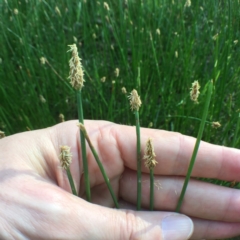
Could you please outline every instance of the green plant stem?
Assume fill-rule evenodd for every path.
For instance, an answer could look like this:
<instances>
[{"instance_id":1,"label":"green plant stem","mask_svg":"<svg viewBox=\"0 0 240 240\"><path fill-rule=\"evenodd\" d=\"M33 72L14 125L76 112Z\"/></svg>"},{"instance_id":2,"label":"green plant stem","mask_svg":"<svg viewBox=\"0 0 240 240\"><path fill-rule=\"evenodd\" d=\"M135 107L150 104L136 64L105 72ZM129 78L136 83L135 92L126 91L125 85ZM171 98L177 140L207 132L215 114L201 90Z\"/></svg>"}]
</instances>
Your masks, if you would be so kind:
<instances>
[{"instance_id":1,"label":"green plant stem","mask_svg":"<svg viewBox=\"0 0 240 240\"><path fill-rule=\"evenodd\" d=\"M80 129L83 133L86 139L93 154L98 165L100 169L104 179L106 183L111 195L117 209L119 206L118 202L111 185L103 166L95 149L93 146L88 134L87 133L86 129L85 129L84 125L80 125Z\"/></svg>"},{"instance_id":2,"label":"green plant stem","mask_svg":"<svg viewBox=\"0 0 240 240\"><path fill-rule=\"evenodd\" d=\"M199 129L198 134L194 148L190 163L188 169L187 173L182 190L180 195L176 209L176 212L179 212L181 208L183 200L190 178L193 168L196 158L199 147L203 132L207 116L211 98L213 83L211 80L209 83L207 95L203 112L202 120L200 124L200 128Z\"/></svg>"},{"instance_id":3,"label":"green plant stem","mask_svg":"<svg viewBox=\"0 0 240 240\"><path fill-rule=\"evenodd\" d=\"M76 196L78 196L75 186L73 180L70 170L69 166L66 170L69 182L71 187L72 193Z\"/></svg>"},{"instance_id":4,"label":"green plant stem","mask_svg":"<svg viewBox=\"0 0 240 240\"><path fill-rule=\"evenodd\" d=\"M136 128L137 142L137 210L140 210L141 208L141 150L140 133L140 128L139 117L139 113L136 109L135 111Z\"/></svg>"},{"instance_id":5,"label":"green plant stem","mask_svg":"<svg viewBox=\"0 0 240 240\"><path fill-rule=\"evenodd\" d=\"M82 156L84 175L84 179L86 195L87 201L91 202L91 196L90 183L88 169L88 165L86 151L86 146L84 134L80 131L80 135L81 147ZM82 103L81 90L77 91L77 100L78 112L79 122L83 124L84 124L84 121Z\"/></svg>"},{"instance_id":6,"label":"green plant stem","mask_svg":"<svg viewBox=\"0 0 240 240\"><path fill-rule=\"evenodd\" d=\"M153 211L154 207L154 171L152 168L150 171L150 210Z\"/></svg>"},{"instance_id":7,"label":"green plant stem","mask_svg":"<svg viewBox=\"0 0 240 240\"><path fill-rule=\"evenodd\" d=\"M239 113L237 122L236 129L234 135L233 142L232 146L235 147L237 147L237 139L240 126L240 113Z\"/></svg>"}]
</instances>

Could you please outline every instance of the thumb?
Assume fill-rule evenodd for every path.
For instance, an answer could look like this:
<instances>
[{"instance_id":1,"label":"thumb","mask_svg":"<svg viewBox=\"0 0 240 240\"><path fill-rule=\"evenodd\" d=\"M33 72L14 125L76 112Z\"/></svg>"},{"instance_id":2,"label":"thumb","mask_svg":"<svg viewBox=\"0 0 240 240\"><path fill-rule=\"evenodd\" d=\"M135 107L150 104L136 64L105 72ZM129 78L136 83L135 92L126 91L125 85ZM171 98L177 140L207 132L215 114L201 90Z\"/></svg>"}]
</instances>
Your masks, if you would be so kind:
<instances>
[{"instance_id":1,"label":"thumb","mask_svg":"<svg viewBox=\"0 0 240 240\"><path fill-rule=\"evenodd\" d=\"M153 212L143 211L121 210L112 209L88 203L86 203L84 218L81 217L82 226L85 232L85 239L113 239L117 240L124 239L122 240L139 239L179 240L185 240L190 238L193 232L193 223L191 219L185 215L168 212Z\"/></svg>"}]
</instances>

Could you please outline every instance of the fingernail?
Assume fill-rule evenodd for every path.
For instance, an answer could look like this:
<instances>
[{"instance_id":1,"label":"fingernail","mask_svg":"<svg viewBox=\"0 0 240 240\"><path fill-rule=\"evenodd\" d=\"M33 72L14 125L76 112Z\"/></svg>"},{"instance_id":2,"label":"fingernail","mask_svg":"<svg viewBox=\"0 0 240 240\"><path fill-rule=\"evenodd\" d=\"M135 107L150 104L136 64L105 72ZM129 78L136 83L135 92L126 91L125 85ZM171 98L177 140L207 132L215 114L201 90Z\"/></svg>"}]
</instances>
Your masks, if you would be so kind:
<instances>
[{"instance_id":1,"label":"fingernail","mask_svg":"<svg viewBox=\"0 0 240 240\"><path fill-rule=\"evenodd\" d=\"M172 215L165 217L162 221L162 231L163 239L166 240L185 240L189 239L192 234L193 230L193 223L191 219L186 216L179 214L175 214L177 215Z\"/></svg>"}]
</instances>

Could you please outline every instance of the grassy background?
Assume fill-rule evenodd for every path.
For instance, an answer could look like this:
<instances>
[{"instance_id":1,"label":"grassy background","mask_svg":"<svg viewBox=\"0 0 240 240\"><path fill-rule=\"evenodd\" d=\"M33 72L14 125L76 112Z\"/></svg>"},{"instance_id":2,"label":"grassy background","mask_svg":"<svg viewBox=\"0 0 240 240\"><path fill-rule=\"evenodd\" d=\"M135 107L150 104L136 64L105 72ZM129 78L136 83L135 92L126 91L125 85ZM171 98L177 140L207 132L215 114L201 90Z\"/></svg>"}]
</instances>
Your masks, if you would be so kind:
<instances>
[{"instance_id":1,"label":"grassy background","mask_svg":"<svg viewBox=\"0 0 240 240\"><path fill-rule=\"evenodd\" d=\"M143 103L140 113L141 126L150 127L179 132L196 137L199 126L205 95L205 84L212 78L214 82L214 89L208 119L203 139L213 143L237 148L240 143L239 129L240 125L240 41L240 2L236 0L194 0L189 8L185 6L185 1L153 0L108 0L109 11L102 1L82 1L6 0L0 2L0 72L0 127L7 135L23 131L27 128L34 129L48 127L59 122L59 114L63 112L66 120L77 118L75 95L67 80L69 70L68 61L71 55L67 52L69 44L76 43L85 69L85 86L83 90L83 106L86 119L103 119L125 124L134 124L134 116L130 110L126 94L121 93L124 86L128 93L134 88L138 90ZM201 93L198 104L193 104L189 97L189 89L193 80L199 80ZM219 121L222 126L218 129L213 129L210 123L214 121ZM120 71L119 77L114 74L117 67ZM214 183L229 185L225 182L217 182L213 179ZM42 57L46 59L45 63L40 62ZM106 76L106 82L100 81ZM238 182L235 187L240 187Z\"/></svg>"}]
</instances>

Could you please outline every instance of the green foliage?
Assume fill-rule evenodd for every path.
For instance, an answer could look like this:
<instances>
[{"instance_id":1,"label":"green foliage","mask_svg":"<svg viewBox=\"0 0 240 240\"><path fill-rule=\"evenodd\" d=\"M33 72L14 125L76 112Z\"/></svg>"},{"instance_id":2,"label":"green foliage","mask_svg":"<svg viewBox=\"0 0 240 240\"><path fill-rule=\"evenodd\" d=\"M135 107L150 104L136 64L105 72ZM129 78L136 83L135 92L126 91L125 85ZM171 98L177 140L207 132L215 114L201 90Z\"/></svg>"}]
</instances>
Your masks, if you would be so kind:
<instances>
[{"instance_id":1,"label":"green foliage","mask_svg":"<svg viewBox=\"0 0 240 240\"><path fill-rule=\"evenodd\" d=\"M240 144L240 140L235 131L238 119L239 103L239 43L233 42L239 39L239 1L194 1L190 7L184 7L185 2L169 1L109 1L109 12L102 1L41 1L37 0L23 1L2 1L1 6L1 44L2 48L1 57L0 115L1 121L0 128L8 134L26 130L26 126L32 129L45 127L57 123L59 113L63 113L66 120L77 118L75 96L67 80L69 68L67 63L71 56L67 52L69 43L77 42L84 69L86 82L83 97L83 104L86 119L104 119L126 124L134 124L134 118L129 111L125 96L120 90L124 86L128 92L137 87L143 103L140 113L141 126L148 126L151 121L154 127L196 136L199 123L196 119L201 116L204 99L204 87L208 80L214 79L213 102L210 109L209 121L219 121L222 125L221 129L215 130L208 126L204 139L211 142L231 146ZM200 105L193 104L188 97L192 81L198 79L201 86ZM120 69L119 78L113 74L116 68ZM46 64L41 64L40 57L47 58ZM142 74L138 80L138 67ZM105 75L106 82L100 82ZM41 94L47 102L41 101Z\"/></svg>"},{"instance_id":2,"label":"green foliage","mask_svg":"<svg viewBox=\"0 0 240 240\"><path fill-rule=\"evenodd\" d=\"M146 1L136 0L108 0L109 11L104 5L104 1L85 1L7 0L0 2L0 43L2 47L0 55L0 127L7 135L23 131L28 127L32 129L47 127L58 122L58 114L63 112L66 120L77 119L75 95L67 80L69 69L68 63L70 55L67 51L70 44L76 43L85 69L85 84L83 94L83 104L85 119L104 119L124 124L134 124L134 118L125 95L120 91L123 86L129 92L136 88L143 102L140 112L140 125L146 127L150 125L156 128L179 132L196 137L198 130L206 93L205 85L213 78L213 94L203 140L222 145L236 147L240 144L239 124L240 98L240 46L240 40L239 1L201 0L192 1L191 7L184 7L185 1L150 0ZM195 79L201 84L199 104L192 103L189 96L191 84ZM213 129L210 123L214 121L219 121L222 126L218 129ZM116 68L121 69L118 78L114 73ZM39 59L43 57L48 60L43 65ZM101 77L106 77L106 81L102 82ZM41 99L40 94L46 101Z\"/></svg>"}]
</instances>

